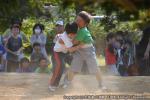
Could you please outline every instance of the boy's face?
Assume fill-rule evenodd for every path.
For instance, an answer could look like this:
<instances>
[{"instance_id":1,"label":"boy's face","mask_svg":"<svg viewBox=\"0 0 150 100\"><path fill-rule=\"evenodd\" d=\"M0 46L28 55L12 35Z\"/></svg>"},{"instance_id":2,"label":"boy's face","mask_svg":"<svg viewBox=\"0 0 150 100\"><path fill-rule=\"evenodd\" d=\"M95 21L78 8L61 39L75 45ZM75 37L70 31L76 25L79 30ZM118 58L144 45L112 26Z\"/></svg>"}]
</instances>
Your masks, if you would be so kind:
<instances>
[{"instance_id":1,"label":"boy's face","mask_svg":"<svg viewBox=\"0 0 150 100\"><path fill-rule=\"evenodd\" d=\"M87 25L86 24L84 20L79 16L78 17L77 15L76 22L79 27L83 27Z\"/></svg>"},{"instance_id":2,"label":"boy's face","mask_svg":"<svg viewBox=\"0 0 150 100\"><path fill-rule=\"evenodd\" d=\"M41 60L39 65L40 65L41 68L46 68L48 65L46 60Z\"/></svg>"},{"instance_id":3,"label":"boy's face","mask_svg":"<svg viewBox=\"0 0 150 100\"><path fill-rule=\"evenodd\" d=\"M11 29L13 35L16 36L18 35L20 30L18 29L20 28L14 27Z\"/></svg>"},{"instance_id":4,"label":"boy's face","mask_svg":"<svg viewBox=\"0 0 150 100\"><path fill-rule=\"evenodd\" d=\"M75 33L71 33L69 35L68 33L68 37L71 39L74 39L76 35Z\"/></svg>"},{"instance_id":5,"label":"boy's face","mask_svg":"<svg viewBox=\"0 0 150 100\"><path fill-rule=\"evenodd\" d=\"M29 62L25 61L27 62L23 62L22 64L22 68L26 68L29 67Z\"/></svg>"},{"instance_id":6,"label":"boy's face","mask_svg":"<svg viewBox=\"0 0 150 100\"><path fill-rule=\"evenodd\" d=\"M40 52L40 46L35 46L34 48L35 52Z\"/></svg>"},{"instance_id":7,"label":"boy's face","mask_svg":"<svg viewBox=\"0 0 150 100\"><path fill-rule=\"evenodd\" d=\"M64 32L64 26L62 25L56 25L56 28L55 29L57 34Z\"/></svg>"}]
</instances>

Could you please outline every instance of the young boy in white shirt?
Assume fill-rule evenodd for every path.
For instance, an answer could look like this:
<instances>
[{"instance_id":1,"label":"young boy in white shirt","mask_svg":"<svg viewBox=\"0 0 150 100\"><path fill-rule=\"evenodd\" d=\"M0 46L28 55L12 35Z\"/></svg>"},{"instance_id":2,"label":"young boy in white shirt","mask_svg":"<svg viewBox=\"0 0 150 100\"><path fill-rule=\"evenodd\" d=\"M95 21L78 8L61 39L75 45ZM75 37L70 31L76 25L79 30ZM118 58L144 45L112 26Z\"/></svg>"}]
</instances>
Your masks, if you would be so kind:
<instances>
[{"instance_id":1,"label":"young boy in white shirt","mask_svg":"<svg viewBox=\"0 0 150 100\"><path fill-rule=\"evenodd\" d=\"M76 31L77 33L78 28L77 24L74 22L72 23L67 23L65 28L65 32L61 34L58 34L57 37L58 37L55 44L54 49L54 56L52 60L53 64L53 74L50 80L49 87L49 88L51 91L55 91L56 87L58 86L62 75L65 67L65 60L64 62L65 56L68 51L67 52L68 48L69 48L73 46L72 41L72 40L76 35Z\"/></svg>"}]
</instances>

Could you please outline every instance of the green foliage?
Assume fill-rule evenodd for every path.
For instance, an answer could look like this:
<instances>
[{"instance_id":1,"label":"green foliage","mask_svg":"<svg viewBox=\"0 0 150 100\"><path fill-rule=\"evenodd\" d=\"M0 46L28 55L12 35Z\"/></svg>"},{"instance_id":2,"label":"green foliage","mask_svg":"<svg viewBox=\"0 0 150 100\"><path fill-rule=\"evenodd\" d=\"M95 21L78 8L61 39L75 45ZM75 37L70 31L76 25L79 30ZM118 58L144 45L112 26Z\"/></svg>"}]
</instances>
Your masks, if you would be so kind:
<instances>
[{"instance_id":1,"label":"green foliage","mask_svg":"<svg viewBox=\"0 0 150 100\"><path fill-rule=\"evenodd\" d=\"M92 34L95 38L97 45L103 46L98 48L102 48L105 43L105 39L106 35L110 32L125 31L129 31L130 34L133 41L136 43L139 41L142 33L139 29L146 25L148 22L147 14L148 10L146 11L143 9L138 12L132 13L126 12L122 10L111 1L113 0L100 1L102 0L50 0L0 0L0 31L1 35L10 25L10 21L12 17L17 17L23 20L22 26L21 30L25 33L29 40L32 34L32 29L35 23L41 23L45 25L45 32L43 33L48 34L55 26L55 24L56 20L63 19L65 23L69 21L74 21L75 18L77 13L81 10L85 10L89 12L93 15L97 15L102 16L100 15L104 15L107 16L99 21L95 20L94 20L90 23L89 28ZM51 5L53 6L45 10L44 6L46 4ZM24 44L24 47L29 47L30 43L29 42ZM111 19L113 15L118 17L115 19ZM100 8L99 4L103 5ZM98 44L101 43L103 44Z\"/></svg>"}]
</instances>

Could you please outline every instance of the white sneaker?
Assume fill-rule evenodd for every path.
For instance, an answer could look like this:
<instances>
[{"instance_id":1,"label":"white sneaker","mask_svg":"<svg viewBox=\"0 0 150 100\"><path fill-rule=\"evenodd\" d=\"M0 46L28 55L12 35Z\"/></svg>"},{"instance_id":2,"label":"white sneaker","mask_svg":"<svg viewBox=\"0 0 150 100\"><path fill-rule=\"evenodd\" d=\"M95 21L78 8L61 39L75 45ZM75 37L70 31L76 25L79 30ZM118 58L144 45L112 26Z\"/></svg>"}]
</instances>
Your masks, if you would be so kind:
<instances>
[{"instance_id":1,"label":"white sneaker","mask_svg":"<svg viewBox=\"0 0 150 100\"><path fill-rule=\"evenodd\" d=\"M50 86L48 87L50 91L54 92L56 89L56 87L52 86Z\"/></svg>"},{"instance_id":2,"label":"white sneaker","mask_svg":"<svg viewBox=\"0 0 150 100\"><path fill-rule=\"evenodd\" d=\"M111 92L111 90L104 86L100 85L99 88L104 92Z\"/></svg>"},{"instance_id":3,"label":"white sneaker","mask_svg":"<svg viewBox=\"0 0 150 100\"><path fill-rule=\"evenodd\" d=\"M102 90L106 90L108 89L104 86L102 86L101 88Z\"/></svg>"},{"instance_id":4,"label":"white sneaker","mask_svg":"<svg viewBox=\"0 0 150 100\"><path fill-rule=\"evenodd\" d=\"M99 83L99 88L103 90L107 90L107 88L103 85L101 84L103 83Z\"/></svg>"},{"instance_id":5,"label":"white sneaker","mask_svg":"<svg viewBox=\"0 0 150 100\"><path fill-rule=\"evenodd\" d=\"M64 89L68 87L67 83L66 85L65 83L63 86Z\"/></svg>"},{"instance_id":6,"label":"white sneaker","mask_svg":"<svg viewBox=\"0 0 150 100\"><path fill-rule=\"evenodd\" d=\"M68 87L71 83L70 81L66 81L66 83L65 81L62 87L64 88L64 89Z\"/></svg>"}]
</instances>

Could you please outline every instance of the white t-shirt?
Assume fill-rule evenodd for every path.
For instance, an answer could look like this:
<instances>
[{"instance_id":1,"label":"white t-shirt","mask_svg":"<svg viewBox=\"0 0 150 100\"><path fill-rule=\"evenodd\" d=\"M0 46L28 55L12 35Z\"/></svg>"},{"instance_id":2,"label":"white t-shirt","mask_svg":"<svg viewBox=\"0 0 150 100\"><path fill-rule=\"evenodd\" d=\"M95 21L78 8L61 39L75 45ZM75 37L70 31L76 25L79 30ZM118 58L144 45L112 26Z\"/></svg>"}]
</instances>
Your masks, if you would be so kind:
<instances>
[{"instance_id":1,"label":"white t-shirt","mask_svg":"<svg viewBox=\"0 0 150 100\"><path fill-rule=\"evenodd\" d=\"M67 50L65 49L72 47L73 45L71 39L68 37L66 32L65 32L61 34L59 34L58 33L57 38L54 48L55 53L56 52L60 52L67 53ZM64 43L65 44L60 44L59 42L60 38Z\"/></svg>"}]
</instances>

